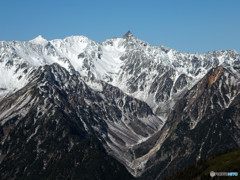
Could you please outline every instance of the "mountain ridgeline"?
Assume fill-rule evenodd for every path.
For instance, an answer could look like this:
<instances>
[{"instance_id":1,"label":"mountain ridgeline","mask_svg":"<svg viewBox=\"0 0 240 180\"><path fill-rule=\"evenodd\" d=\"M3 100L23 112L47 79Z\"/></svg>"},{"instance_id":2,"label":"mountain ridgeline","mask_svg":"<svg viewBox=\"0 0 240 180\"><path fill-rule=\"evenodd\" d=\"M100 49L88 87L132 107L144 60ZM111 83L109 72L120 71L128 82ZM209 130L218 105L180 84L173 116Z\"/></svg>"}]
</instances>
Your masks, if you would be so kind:
<instances>
[{"instance_id":1,"label":"mountain ridgeline","mask_svg":"<svg viewBox=\"0 0 240 180\"><path fill-rule=\"evenodd\" d=\"M97 43L83 36L73 36L49 41L40 36L30 41L23 41L0 42L0 174L2 179L50 179L54 178L73 179L163 179L201 160L235 149L240 147L240 93L240 55L234 50L226 50L210 52L203 54L182 53L164 46L156 47L138 39L129 31L121 38L108 39L101 43Z\"/></svg>"}]
</instances>

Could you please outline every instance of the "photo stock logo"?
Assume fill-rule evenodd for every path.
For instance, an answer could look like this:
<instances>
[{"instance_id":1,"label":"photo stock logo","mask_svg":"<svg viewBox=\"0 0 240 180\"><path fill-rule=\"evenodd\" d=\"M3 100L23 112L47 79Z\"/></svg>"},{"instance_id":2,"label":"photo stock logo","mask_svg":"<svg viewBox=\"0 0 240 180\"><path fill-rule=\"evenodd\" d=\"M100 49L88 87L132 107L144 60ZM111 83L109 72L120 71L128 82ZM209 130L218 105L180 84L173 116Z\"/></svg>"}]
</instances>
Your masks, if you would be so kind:
<instances>
[{"instance_id":1,"label":"photo stock logo","mask_svg":"<svg viewBox=\"0 0 240 180\"><path fill-rule=\"evenodd\" d=\"M211 171L210 174L211 177L218 176L234 176L232 177L236 176L234 177L238 176L238 172L217 172Z\"/></svg>"}]
</instances>

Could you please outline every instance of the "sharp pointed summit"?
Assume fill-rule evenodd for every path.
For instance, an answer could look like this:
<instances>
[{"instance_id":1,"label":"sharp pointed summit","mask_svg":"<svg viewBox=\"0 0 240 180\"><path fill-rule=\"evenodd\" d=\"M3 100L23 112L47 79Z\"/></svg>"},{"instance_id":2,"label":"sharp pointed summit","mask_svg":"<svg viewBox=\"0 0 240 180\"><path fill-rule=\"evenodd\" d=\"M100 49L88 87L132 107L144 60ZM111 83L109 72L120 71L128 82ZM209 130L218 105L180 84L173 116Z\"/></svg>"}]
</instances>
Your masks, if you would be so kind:
<instances>
[{"instance_id":1,"label":"sharp pointed summit","mask_svg":"<svg viewBox=\"0 0 240 180\"><path fill-rule=\"evenodd\" d=\"M131 37L135 37L134 36L130 30L123 36L123 38L127 38L126 39Z\"/></svg>"},{"instance_id":2,"label":"sharp pointed summit","mask_svg":"<svg viewBox=\"0 0 240 180\"><path fill-rule=\"evenodd\" d=\"M49 42L41 35L40 35L38 36L29 42L36 44L40 44Z\"/></svg>"}]
</instances>

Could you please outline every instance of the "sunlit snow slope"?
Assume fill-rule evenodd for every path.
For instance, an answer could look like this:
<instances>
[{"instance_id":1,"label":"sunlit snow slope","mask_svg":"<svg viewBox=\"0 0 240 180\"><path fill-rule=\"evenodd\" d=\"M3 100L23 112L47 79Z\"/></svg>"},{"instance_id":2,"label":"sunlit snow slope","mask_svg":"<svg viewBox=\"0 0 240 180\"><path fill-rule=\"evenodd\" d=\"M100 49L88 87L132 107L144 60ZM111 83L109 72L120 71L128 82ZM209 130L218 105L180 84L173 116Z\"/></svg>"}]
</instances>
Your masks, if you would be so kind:
<instances>
[{"instance_id":1,"label":"sunlit snow slope","mask_svg":"<svg viewBox=\"0 0 240 180\"><path fill-rule=\"evenodd\" d=\"M102 80L119 88L129 95L144 101L149 105L156 114L164 120L168 115L170 110L178 99L197 82L212 68L220 65L231 68L231 70L236 71L235 67L239 67L239 54L234 50L227 50L210 52L203 54L199 54L181 53L175 50L161 46L156 47L138 39L129 31L123 37L119 38L108 39L101 43L97 43L83 36L73 36L62 39L57 39L49 41L40 36L30 41L22 42L16 41L6 42L4 41L0 42L0 72L2 77L0 80L0 98L11 92L24 86L29 80L29 74L34 67L50 64L57 63L68 70L70 72L77 71L81 76L86 77L86 81Z\"/></svg>"}]
</instances>

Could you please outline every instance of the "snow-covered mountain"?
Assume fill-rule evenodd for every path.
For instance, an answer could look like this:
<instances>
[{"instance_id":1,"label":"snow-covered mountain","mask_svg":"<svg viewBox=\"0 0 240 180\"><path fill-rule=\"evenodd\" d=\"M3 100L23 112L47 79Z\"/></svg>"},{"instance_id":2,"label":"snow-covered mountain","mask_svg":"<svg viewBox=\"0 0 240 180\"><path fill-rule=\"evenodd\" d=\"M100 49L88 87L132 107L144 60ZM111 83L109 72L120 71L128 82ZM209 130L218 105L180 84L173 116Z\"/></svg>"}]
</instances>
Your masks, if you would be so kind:
<instances>
[{"instance_id":1,"label":"snow-covered mountain","mask_svg":"<svg viewBox=\"0 0 240 180\"><path fill-rule=\"evenodd\" d=\"M176 130L179 137L183 134L178 132L179 119L184 122L187 118L190 128L186 130L199 134L198 127L208 114L208 108L215 115L227 109L239 94L240 55L234 50L226 50L209 52L202 54L181 53L175 50L162 46L156 47L138 39L129 31L123 37L108 39L101 43L97 43L83 36L73 36L62 39L57 39L49 41L40 36L30 41L18 42L20 41L0 42L0 71L1 75L0 82L0 121L3 137L1 141L6 151L1 150L0 159L5 157L12 139L6 139L10 132L15 131L19 122L31 124L33 128L23 137L28 140L35 136L34 142L43 137L39 133L35 124L43 115L47 122L53 123L51 118L60 112L68 119L71 126L76 125L78 130L85 134L96 136L109 154L117 159L135 176L145 175L151 172L151 167L157 167L165 157L178 160L172 153L161 155L157 153L167 153L169 137L175 138ZM164 176L169 173L163 168L156 176ZM198 154L202 157L208 157L208 153ZM179 148L185 149L185 145L180 143ZM190 104L184 104L185 109L180 105L186 101ZM176 164L169 161L168 166L173 166ZM214 89L210 89L213 83L217 84ZM173 112L180 112L179 108L184 114L177 114ZM194 145L188 148L200 148ZM216 102L220 105L218 106L212 102ZM204 144L204 138L200 141ZM34 122L29 121L32 117ZM235 132L234 136L239 136ZM26 121L25 116L29 117ZM44 125L40 123L39 127ZM157 155L158 159L154 159Z\"/></svg>"},{"instance_id":2,"label":"snow-covered mountain","mask_svg":"<svg viewBox=\"0 0 240 180\"><path fill-rule=\"evenodd\" d=\"M47 64L57 63L65 68L70 72L76 70L82 76L92 80L102 80L115 86L132 96L148 103L151 108L164 120L167 116L170 108L174 106L176 99L180 98L182 93L189 89L207 73L212 68L221 65L232 68L239 67L240 58L238 53L233 50L227 50L210 52L203 54L198 54L182 53L162 46L156 47L138 39L129 31L122 38L117 38L109 39L101 43L97 43L83 36L73 36L62 39L58 39L49 41L40 36L30 41L22 42L15 41L7 42L0 42L0 74L7 75L0 79L1 98L6 94L22 87L28 82L29 74L24 73L27 71L31 73L30 69Z\"/></svg>"}]
</instances>

